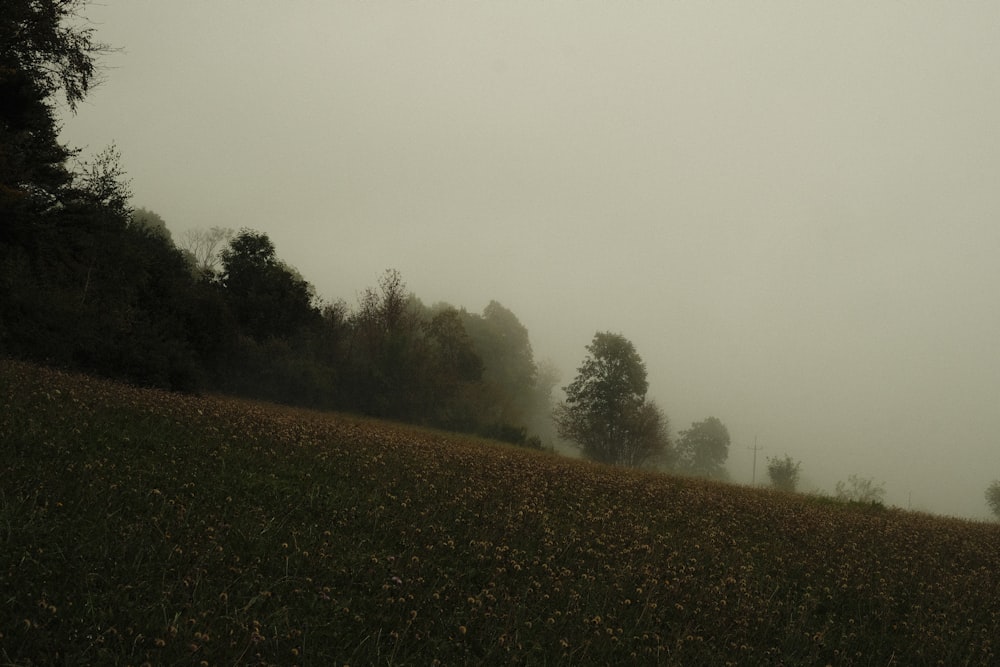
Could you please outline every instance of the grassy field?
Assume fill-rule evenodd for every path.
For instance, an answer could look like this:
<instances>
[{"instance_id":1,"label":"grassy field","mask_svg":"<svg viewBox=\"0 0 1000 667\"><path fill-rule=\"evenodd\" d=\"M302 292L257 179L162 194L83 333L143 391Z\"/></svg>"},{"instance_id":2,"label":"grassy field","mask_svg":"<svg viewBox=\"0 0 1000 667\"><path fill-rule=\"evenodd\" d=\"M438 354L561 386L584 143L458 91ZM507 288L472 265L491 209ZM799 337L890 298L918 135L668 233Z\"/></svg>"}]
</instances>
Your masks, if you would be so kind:
<instances>
[{"instance_id":1,"label":"grassy field","mask_svg":"<svg viewBox=\"0 0 1000 667\"><path fill-rule=\"evenodd\" d=\"M0 664L171 664L434 665L489 664L836 665L988 665L1000 663L1000 526L891 510L846 506L797 496L607 468L432 431L217 397L194 397L145 390L0 360Z\"/></svg>"}]
</instances>

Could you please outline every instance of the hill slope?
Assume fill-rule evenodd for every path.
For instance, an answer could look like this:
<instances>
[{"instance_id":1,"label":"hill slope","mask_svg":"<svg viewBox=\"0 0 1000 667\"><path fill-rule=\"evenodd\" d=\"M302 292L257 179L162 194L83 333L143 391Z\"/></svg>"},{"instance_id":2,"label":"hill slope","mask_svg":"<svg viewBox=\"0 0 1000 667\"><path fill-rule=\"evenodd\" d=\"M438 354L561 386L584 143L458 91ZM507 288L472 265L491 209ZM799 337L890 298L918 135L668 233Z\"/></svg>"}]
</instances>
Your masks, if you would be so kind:
<instances>
[{"instance_id":1,"label":"hill slope","mask_svg":"<svg viewBox=\"0 0 1000 667\"><path fill-rule=\"evenodd\" d=\"M816 502L807 498L601 467L410 427L215 397L195 397L145 390L0 360L0 658L4 663L409 664L727 664L986 665L996 663L1000 621L1000 528L993 525Z\"/></svg>"}]
</instances>

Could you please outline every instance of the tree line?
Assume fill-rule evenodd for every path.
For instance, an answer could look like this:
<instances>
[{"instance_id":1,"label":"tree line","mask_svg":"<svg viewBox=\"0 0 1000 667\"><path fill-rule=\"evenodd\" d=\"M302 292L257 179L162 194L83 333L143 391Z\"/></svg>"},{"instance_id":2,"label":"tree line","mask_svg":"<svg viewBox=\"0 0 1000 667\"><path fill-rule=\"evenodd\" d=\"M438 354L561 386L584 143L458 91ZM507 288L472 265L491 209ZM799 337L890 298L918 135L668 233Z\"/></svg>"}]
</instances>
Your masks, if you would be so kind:
<instances>
[{"instance_id":1,"label":"tree line","mask_svg":"<svg viewBox=\"0 0 1000 667\"><path fill-rule=\"evenodd\" d=\"M17 0L4 4L0 30L0 353L95 372L150 386L189 391L216 390L310 406L347 410L528 442L527 428L548 413L554 375L535 363L527 331L512 311L493 301L479 314L442 303L428 307L407 290L400 273L389 270L354 305L323 302L302 275L280 259L267 234L245 228L236 233L218 229L188 233L176 244L162 218L152 211L132 208L128 179L114 146L87 161L58 140L57 106L62 100L72 112L94 84L98 58L110 49L94 40L93 30L81 22L83 0Z\"/></svg>"},{"instance_id":2,"label":"tree line","mask_svg":"<svg viewBox=\"0 0 1000 667\"><path fill-rule=\"evenodd\" d=\"M710 416L673 435L666 414L647 394L646 368L633 345L619 333L597 332L576 377L565 387L565 400L552 408L557 371L535 361L527 330L513 312L494 300L479 314L447 304L426 305L408 290L400 273L390 269L352 305L321 300L305 277L281 259L267 234L252 230L190 230L176 244L163 219L151 210L132 208L128 179L114 146L88 160L58 140L60 99L72 113L97 80L99 56L110 51L81 20L85 0L10 0L0 15L0 353L107 375L145 385L185 391L214 390L313 407L332 408L464 431L538 447L538 434L555 434L574 444L588 458L613 465L658 467L686 474L723 478L731 439L723 422ZM787 456L770 461L768 471L775 487L795 490L801 465ZM851 480L836 491L846 499L881 499L882 487ZM1000 513L1000 488L995 483L986 494L991 508Z\"/></svg>"},{"instance_id":3,"label":"tree line","mask_svg":"<svg viewBox=\"0 0 1000 667\"><path fill-rule=\"evenodd\" d=\"M250 229L189 231L176 244L164 220L153 211L131 207L131 192L119 154L113 146L88 161L58 141L58 97L74 112L95 81L99 57L111 49L95 40L92 29L81 23L84 0L16 0L5 4L0 29L0 353L98 373L146 385L186 391L213 390L316 407L333 408L471 432L537 446L527 432L543 432L552 425L552 393L558 374L534 360L527 330L510 310L494 301L478 314L446 304L427 306L407 290L401 275L390 269L352 305L324 302L299 272L281 260L267 234ZM721 476L730 436L714 416L691 426L673 443L665 413L646 395L645 369L632 344L619 335L598 333L578 378L565 388L568 397L555 411L557 434L577 444L585 456L606 463L631 466L654 465L710 476Z\"/></svg>"}]
</instances>

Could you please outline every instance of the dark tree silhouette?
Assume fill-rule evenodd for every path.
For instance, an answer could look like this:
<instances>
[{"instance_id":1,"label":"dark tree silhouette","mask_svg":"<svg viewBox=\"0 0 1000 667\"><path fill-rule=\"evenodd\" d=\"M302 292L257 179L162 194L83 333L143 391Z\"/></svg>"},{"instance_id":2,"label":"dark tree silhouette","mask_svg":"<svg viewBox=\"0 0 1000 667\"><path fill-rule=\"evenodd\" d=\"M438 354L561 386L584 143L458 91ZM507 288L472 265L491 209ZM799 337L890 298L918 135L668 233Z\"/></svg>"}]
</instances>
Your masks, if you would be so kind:
<instances>
[{"instance_id":1,"label":"dark tree silhouette","mask_svg":"<svg viewBox=\"0 0 1000 667\"><path fill-rule=\"evenodd\" d=\"M578 376L565 388L566 400L554 410L559 435L577 445L586 457L607 464L639 466L665 453L669 447L666 418L654 404L646 401L647 382L645 366L632 343L621 334L596 333L588 348L589 355L578 370Z\"/></svg>"},{"instance_id":2,"label":"dark tree silhouette","mask_svg":"<svg viewBox=\"0 0 1000 667\"><path fill-rule=\"evenodd\" d=\"M730 437L726 426L717 417L708 417L702 421L692 424L691 428L680 432L677 445L678 453L678 470L686 474L722 479L725 475L725 462L728 456Z\"/></svg>"}]
</instances>

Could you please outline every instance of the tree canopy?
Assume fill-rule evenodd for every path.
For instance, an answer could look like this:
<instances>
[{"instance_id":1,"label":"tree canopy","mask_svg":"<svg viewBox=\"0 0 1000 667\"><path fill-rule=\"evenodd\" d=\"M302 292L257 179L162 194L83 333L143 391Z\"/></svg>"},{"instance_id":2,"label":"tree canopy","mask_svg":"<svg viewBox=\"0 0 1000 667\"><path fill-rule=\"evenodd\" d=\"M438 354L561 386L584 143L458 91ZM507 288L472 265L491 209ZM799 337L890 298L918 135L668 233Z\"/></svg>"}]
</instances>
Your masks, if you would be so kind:
<instances>
[{"instance_id":1,"label":"tree canopy","mask_svg":"<svg viewBox=\"0 0 1000 667\"><path fill-rule=\"evenodd\" d=\"M95 81L97 57L108 48L94 41L92 29L80 25L76 17L83 0L6 0L0 15L0 169L0 239L21 243L40 226L51 223L45 218L65 197L74 178L65 163L74 152L60 144L55 109L57 93L61 91L71 110L82 100Z\"/></svg>"},{"instance_id":2,"label":"tree canopy","mask_svg":"<svg viewBox=\"0 0 1000 667\"><path fill-rule=\"evenodd\" d=\"M222 272L219 279L239 324L248 333L258 339L287 336L319 318L319 312L312 305L311 286L292 270L278 260L274 246L266 234L243 229L221 253Z\"/></svg>"},{"instance_id":3,"label":"tree canopy","mask_svg":"<svg viewBox=\"0 0 1000 667\"><path fill-rule=\"evenodd\" d=\"M768 458L768 464L767 469L772 485L777 489L787 491L795 491L798 484L801 462L794 461L790 456L786 455L782 458Z\"/></svg>"},{"instance_id":4,"label":"tree canopy","mask_svg":"<svg viewBox=\"0 0 1000 667\"><path fill-rule=\"evenodd\" d=\"M846 481L837 481L835 488L835 497L839 500L844 502L879 505L883 503L885 492L884 483L877 483L874 479L851 474Z\"/></svg>"},{"instance_id":5,"label":"tree canopy","mask_svg":"<svg viewBox=\"0 0 1000 667\"><path fill-rule=\"evenodd\" d=\"M632 343L620 334L598 332L586 348L589 352L572 383L564 388L567 400L556 408L555 417L559 435L575 443L586 457L599 462L637 467L666 452L669 445L667 419L654 403L646 401L647 383L645 365Z\"/></svg>"},{"instance_id":6,"label":"tree canopy","mask_svg":"<svg viewBox=\"0 0 1000 667\"><path fill-rule=\"evenodd\" d=\"M727 459L730 442L730 438L727 427L716 417L709 417L693 424L689 429L680 432L677 448L679 470L686 474L720 479L725 477L725 463Z\"/></svg>"},{"instance_id":7,"label":"tree canopy","mask_svg":"<svg viewBox=\"0 0 1000 667\"><path fill-rule=\"evenodd\" d=\"M1000 520L1000 480L995 480L990 484L985 493L987 504L993 514Z\"/></svg>"}]
</instances>

